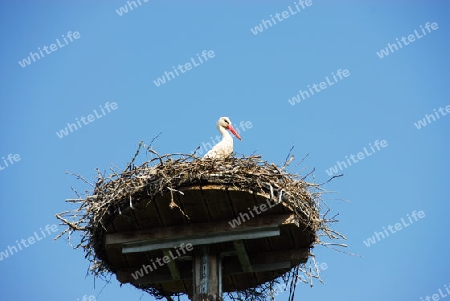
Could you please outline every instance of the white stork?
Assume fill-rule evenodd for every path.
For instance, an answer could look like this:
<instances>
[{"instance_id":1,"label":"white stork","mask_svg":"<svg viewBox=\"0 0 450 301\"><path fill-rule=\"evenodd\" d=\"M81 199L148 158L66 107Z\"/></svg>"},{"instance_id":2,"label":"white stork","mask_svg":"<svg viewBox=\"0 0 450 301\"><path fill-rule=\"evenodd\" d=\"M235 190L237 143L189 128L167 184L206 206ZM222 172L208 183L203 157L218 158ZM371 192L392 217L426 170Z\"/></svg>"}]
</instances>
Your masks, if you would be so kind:
<instances>
[{"instance_id":1,"label":"white stork","mask_svg":"<svg viewBox=\"0 0 450 301\"><path fill-rule=\"evenodd\" d=\"M218 143L210 150L204 155L204 158L226 158L230 156L233 152L233 138L227 130L231 131L239 140L242 140L239 134L237 133L228 117L220 117L216 125L218 129L222 136L222 140Z\"/></svg>"}]
</instances>

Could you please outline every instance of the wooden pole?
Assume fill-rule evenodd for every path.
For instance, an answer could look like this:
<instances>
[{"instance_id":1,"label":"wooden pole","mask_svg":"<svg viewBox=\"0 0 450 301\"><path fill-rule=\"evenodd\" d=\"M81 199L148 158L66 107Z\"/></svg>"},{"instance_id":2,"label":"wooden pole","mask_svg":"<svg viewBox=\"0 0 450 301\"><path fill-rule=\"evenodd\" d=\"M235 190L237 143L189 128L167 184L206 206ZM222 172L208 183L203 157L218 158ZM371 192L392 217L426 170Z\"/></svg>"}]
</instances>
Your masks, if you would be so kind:
<instances>
[{"instance_id":1,"label":"wooden pole","mask_svg":"<svg viewBox=\"0 0 450 301\"><path fill-rule=\"evenodd\" d=\"M208 246L200 246L194 250L193 271L193 301L222 301L221 290L221 277L220 261L220 257L216 252L212 252Z\"/></svg>"}]
</instances>

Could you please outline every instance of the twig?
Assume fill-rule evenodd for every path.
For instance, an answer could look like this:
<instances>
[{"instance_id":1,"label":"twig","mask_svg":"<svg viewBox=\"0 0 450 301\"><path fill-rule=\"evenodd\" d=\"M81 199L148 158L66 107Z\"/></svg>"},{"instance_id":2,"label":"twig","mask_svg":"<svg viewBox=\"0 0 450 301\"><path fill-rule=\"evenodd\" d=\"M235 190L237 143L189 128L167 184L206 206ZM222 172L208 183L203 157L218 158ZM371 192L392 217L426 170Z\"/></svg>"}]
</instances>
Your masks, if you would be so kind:
<instances>
[{"instance_id":1,"label":"twig","mask_svg":"<svg viewBox=\"0 0 450 301\"><path fill-rule=\"evenodd\" d=\"M143 143L143 141L140 141L140 142L135 154L132 159L129 163L125 169L126 172L129 169L131 172L132 166L139 153Z\"/></svg>"}]
</instances>

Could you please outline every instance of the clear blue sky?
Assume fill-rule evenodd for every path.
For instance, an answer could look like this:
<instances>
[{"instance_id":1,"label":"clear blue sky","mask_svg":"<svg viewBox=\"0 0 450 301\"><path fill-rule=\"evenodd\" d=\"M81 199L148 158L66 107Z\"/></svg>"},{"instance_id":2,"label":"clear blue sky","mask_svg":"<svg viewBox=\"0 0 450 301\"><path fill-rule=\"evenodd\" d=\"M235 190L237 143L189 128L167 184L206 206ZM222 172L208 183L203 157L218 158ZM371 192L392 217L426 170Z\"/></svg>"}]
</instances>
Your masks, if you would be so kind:
<instances>
[{"instance_id":1,"label":"clear blue sky","mask_svg":"<svg viewBox=\"0 0 450 301\"><path fill-rule=\"evenodd\" d=\"M62 240L54 242L49 236L43 238L40 228L58 223L54 214L72 208L63 200L75 197L70 186L82 191L87 187L64 171L78 173L93 181L96 167L105 172L113 164L122 168L133 155L140 140L150 142L159 132L163 133L154 146L160 153L189 152L216 135L215 123L220 116L229 116L234 123L251 122L252 127L241 133L243 140L234 142L238 154L258 153L270 162L281 163L293 144L297 158L310 154L303 166L314 169L318 183L330 178L326 171L352 155L359 161L338 171L346 174L325 187L338 193L325 197L335 213L339 213L340 222L334 226L348 237L348 251L361 256L350 256L320 247L315 249L318 261L328 263L322 274L325 284L299 285L295 300L420 300L450 286L448 229L450 148L448 142L450 119L445 110L449 104L450 3L442 1L316 1L297 12L293 1L232 1L227 4L202 1L148 1L121 16L115 11L127 4L124 0L108 1L10 1L3 3L0 18L1 53L0 60L0 120L1 126L0 143L0 252L5 252L19 241L36 235L41 239L0 261L0 298L6 300L81 300L84 295L93 295L98 300L140 300L142 293L130 285L121 286L113 276L109 285L85 276L88 265L81 250L74 251ZM191 62L192 57L199 65L157 87L153 82L176 66ZM278 13L280 19L284 10L287 18L255 35L251 29ZM397 223L402 228L366 247L365 240ZM293 106L287 101L315 84L320 91ZM60 139L56 133L77 119L83 126ZM322 90L318 86L328 78L331 82L339 69L348 71L347 76ZM45 46L48 52L25 67L18 63ZM215 56L200 64L196 56L204 51L213 51ZM403 48L386 50L387 43L396 44L398 38ZM413 211L423 211L424 217L411 221ZM426 30L426 22L436 22L439 28ZM386 146L372 152L376 140ZM382 58L378 54L383 48L390 53ZM117 104L115 108L106 109L106 102ZM153 300L145 294L141 300ZM276 300L287 298L282 293ZM72 42L67 38L71 30Z\"/></svg>"}]
</instances>

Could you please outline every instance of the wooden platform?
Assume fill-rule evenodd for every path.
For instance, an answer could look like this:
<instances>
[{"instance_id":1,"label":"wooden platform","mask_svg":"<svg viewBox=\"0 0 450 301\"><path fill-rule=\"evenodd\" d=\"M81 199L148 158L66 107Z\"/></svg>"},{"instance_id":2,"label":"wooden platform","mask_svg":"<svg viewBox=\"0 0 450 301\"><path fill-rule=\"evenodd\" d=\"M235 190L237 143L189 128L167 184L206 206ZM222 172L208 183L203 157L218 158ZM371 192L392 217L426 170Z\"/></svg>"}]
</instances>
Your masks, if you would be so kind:
<instances>
[{"instance_id":1,"label":"wooden platform","mask_svg":"<svg viewBox=\"0 0 450 301\"><path fill-rule=\"evenodd\" d=\"M174 193L176 202L186 215L177 208L169 208L170 194L159 197L145 206L148 200L142 201L132 209L127 208L109 225L104 242L107 260L121 283L130 283L140 288L153 287L166 292L181 292L191 296L193 291L193 252L202 246L206 245L221 258L221 292L237 291L256 286L279 277L296 265L306 262L310 247L314 241L316 235L307 227L298 223L291 210L282 204L278 204L267 195L257 195L249 191L243 191L230 187L215 185L187 187L180 190L185 194ZM241 217L241 225L231 226L232 220ZM255 205L260 214L255 213ZM164 256L170 260L163 262ZM137 275L135 271L141 271L141 275ZM193 246L194 251L186 246ZM142 265L148 265L145 270Z\"/></svg>"}]
</instances>

